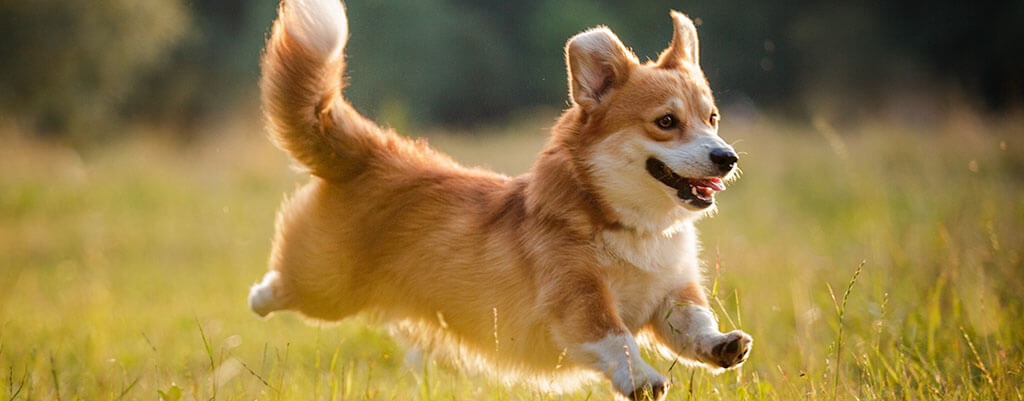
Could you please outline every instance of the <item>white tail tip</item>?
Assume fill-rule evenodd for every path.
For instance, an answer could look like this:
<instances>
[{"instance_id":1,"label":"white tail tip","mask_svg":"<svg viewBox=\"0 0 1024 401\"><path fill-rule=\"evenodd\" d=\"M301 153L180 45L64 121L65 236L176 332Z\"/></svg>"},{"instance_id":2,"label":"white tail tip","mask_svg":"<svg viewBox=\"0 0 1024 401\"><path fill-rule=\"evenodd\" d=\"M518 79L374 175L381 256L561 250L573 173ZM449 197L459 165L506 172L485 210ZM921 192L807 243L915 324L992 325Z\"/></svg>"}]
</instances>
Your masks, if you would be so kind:
<instances>
[{"instance_id":1,"label":"white tail tip","mask_svg":"<svg viewBox=\"0 0 1024 401\"><path fill-rule=\"evenodd\" d=\"M343 5L339 0L286 0L284 5L282 18L286 31L310 50L318 52L329 61L339 57L348 39L347 20Z\"/></svg>"}]
</instances>

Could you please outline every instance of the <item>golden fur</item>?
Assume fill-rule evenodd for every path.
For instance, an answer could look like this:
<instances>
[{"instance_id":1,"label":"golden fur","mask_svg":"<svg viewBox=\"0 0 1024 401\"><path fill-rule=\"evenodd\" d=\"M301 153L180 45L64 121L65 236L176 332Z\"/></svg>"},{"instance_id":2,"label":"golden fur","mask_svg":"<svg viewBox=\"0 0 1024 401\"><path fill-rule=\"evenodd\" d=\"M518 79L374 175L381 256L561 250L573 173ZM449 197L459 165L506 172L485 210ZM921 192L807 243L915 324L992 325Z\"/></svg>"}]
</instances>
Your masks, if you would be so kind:
<instances>
[{"instance_id":1,"label":"golden fur","mask_svg":"<svg viewBox=\"0 0 1024 401\"><path fill-rule=\"evenodd\" d=\"M707 116L715 111L709 87L697 63L697 35L689 18L674 12L675 38L656 63L640 64L607 28L592 29L571 39L566 47L572 107L560 117L548 144L529 173L514 178L461 165L422 142L405 139L359 115L341 96L347 21L341 6L333 0L290 0L282 5L262 62L262 97L272 139L310 171L311 180L284 202L278 214L269 273L250 292L250 306L260 315L288 309L319 320L334 321L365 311L394 322L421 345L506 375L515 375L545 384L550 377L569 384L586 372L603 373L623 396L663 398L667 381L641 360L635 349L634 335L646 330L672 352L714 369L735 366L745 360L751 340L744 332L719 333L701 287L694 220L706 212L682 201L642 167L647 156L658 157L685 178L711 176L704 160L711 145L728 148L717 136L717 124ZM666 131L651 123L667 112L679 118L679 129Z\"/></svg>"}]
</instances>

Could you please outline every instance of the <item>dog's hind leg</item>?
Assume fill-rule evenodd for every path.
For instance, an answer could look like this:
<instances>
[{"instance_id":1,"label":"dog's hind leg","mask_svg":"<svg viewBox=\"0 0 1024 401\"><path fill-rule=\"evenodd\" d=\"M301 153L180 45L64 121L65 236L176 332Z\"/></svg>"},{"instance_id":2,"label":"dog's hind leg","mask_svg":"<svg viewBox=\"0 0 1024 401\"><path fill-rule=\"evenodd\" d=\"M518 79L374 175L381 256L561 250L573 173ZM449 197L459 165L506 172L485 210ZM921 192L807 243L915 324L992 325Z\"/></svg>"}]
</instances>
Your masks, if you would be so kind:
<instances>
[{"instance_id":1,"label":"dog's hind leg","mask_svg":"<svg viewBox=\"0 0 1024 401\"><path fill-rule=\"evenodd\" d=\"M276 233L269 262L270 270L261 283L253 286L249 296L250 307L261 316L276 310L295 310L309 317L329 321L338 320L357 311L362 304L361 289L351 286L351 276L354 263L346 247L345 223L347 216L344 200L345 194L324 181L314 177L311 181L285 200L277 216Z\"/></svg>"}]
</instances>

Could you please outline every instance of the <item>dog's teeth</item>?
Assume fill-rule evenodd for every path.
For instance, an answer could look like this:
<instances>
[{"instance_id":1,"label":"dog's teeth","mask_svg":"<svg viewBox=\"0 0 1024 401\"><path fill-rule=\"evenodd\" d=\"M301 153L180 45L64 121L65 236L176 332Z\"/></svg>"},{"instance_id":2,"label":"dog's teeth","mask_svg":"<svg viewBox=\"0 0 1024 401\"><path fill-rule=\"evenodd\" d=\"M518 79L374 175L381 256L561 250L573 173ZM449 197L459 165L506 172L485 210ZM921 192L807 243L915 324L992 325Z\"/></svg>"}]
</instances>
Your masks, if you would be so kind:
<instances>
[{"instance_id":1,"label":"dog's teeth","mask_svg":"<svg viewBox=\"0 0 1024 401\"><path fill-rule=\"evenodd\" d=\"M699 196L697 188L691 186L691 193L695 196Z\"/></svg>"}]
</instances>

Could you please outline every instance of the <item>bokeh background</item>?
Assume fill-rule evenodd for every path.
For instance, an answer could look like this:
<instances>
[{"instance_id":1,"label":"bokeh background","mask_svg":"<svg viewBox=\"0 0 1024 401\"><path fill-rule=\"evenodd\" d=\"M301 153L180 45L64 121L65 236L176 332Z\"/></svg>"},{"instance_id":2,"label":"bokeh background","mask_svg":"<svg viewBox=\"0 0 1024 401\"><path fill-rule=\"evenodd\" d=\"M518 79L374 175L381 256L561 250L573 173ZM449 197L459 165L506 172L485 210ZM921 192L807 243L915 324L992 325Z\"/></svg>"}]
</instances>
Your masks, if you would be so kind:
<instances>
[{"instance_id":1,"label":"bokeh background","mask_svg":"<svg viewBox=\"0 0 1024 401\"><path fill-rule=\"evenodd\" d=\"M351 1L346 95L362 113L411 137L422 137L467 165L485 166L510 175L527 171L567 98L562 47L569 36L595 25L607 25L642 58L653 57L671 41L670 8L686 12L698 22L702 62L723 113L721 135L741 152L742 177L719 196L720 214L700 222L709 290L723 330L741 328L755 336L754 352L744 368L716 376L656 355L644 355L674 383L670 399L761 400L1024 399L1024 261L1024 2L861 1L841 2L637 1ZM14 400L182 399L463 400L611 399L609 385L600 382L566 395L548 394L430 361L406 360L405 348L383 325L358 318L333 326L310 325L291 313L260 321L245 306L246 289L265 272L275 210L282 196L307 178L289 169L289 160L266 140L258 100L258 59L278 4L270 0L32 0L0 0L0 398Z\"/></svg>"},{"instance_id":2,"label":"bokeh background","mask_svg":"<svg viewBox=\"0 0 1024 401\"><path fill-rule=\"evenodd\" d=\"M809 4L804 2L676 1L661 0L638 2L559 0L488 1L426 0L419 1L353 2L347 6L352 14L348 96L363 112L401 127L468 127L505 122L510 117L539 108L558 108L565 104L564 40L580 30L601 24L609 26L642 58L656 56L672 38L667 10L680 9L698 20L704 67L721 103L800 118L816 113L848 120L885 114L911 121L931 120L946 112L951 97L979 109L1001 111L1021 106L1024 81L1024 4L1017 2L870 1ZM194 127L254 109L260 49L278 3L272 0L152 1L111 0L102 2L38 0L2 2L0 13L0 103L9 125L12 121L39 135L91 138L123 135L116 129L125 122L172 126L183 136L195 135Z\"/></svg>"}]
</instances>

